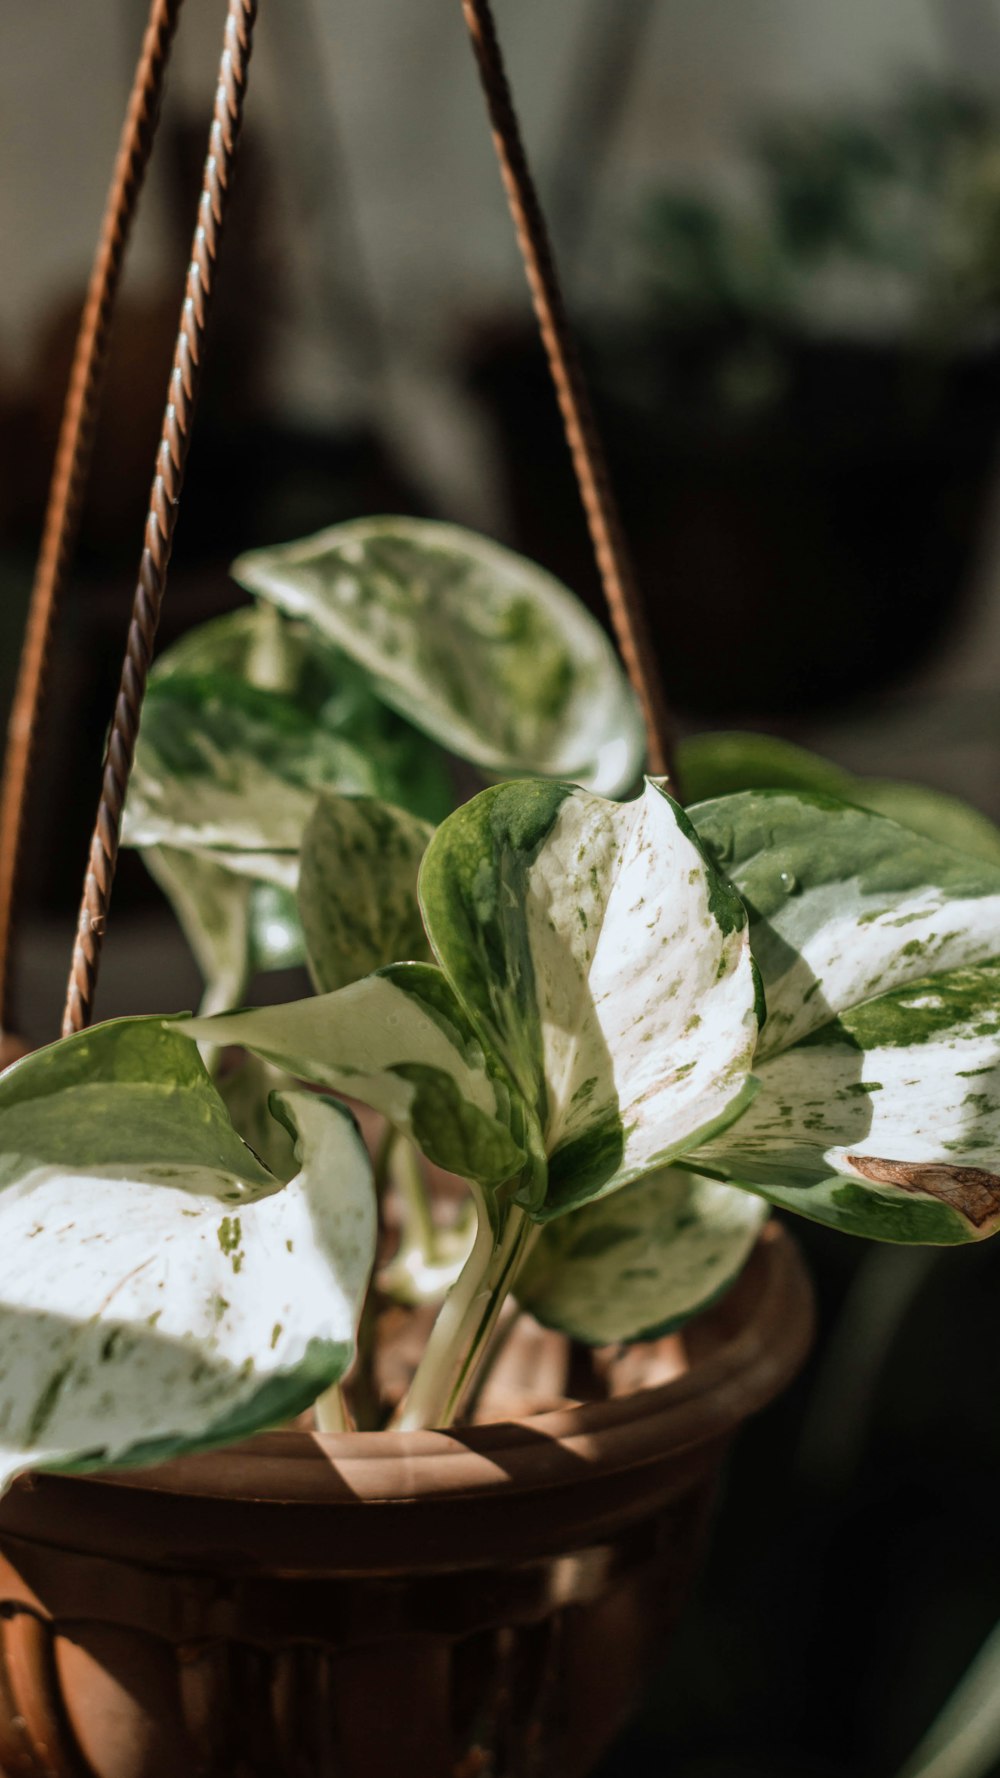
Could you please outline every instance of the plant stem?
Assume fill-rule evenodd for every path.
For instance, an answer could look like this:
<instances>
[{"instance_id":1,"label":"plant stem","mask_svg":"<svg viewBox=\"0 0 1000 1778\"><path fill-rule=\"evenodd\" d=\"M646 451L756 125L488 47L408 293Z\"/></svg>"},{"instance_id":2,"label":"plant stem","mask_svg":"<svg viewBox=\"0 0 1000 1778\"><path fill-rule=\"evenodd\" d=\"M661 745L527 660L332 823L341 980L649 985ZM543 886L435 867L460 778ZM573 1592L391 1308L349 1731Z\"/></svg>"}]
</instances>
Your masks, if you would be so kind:
<instances>
[{"instance_id":1,"label":"plant stem","mask_svg":"<svg viewBox=\"0 0 1000 1778\"><path fill-rule=\"evenodd\" d=\"M392 1423L401 1430L448 1426L453 1422L507 1294L537 1232L525 1211L515 1205L507 1208L499 1238L493 1232L481 1192L473 1187L479 1213L479 1227L471 1255L442 1307L410 1389Z\"/></svg>"},{"instance_id":2,"label":"plant stem","mask_svg":"<svg viewBox=\"0 0 1000 1778\"><path fill-rule=\"evenodd\" d=\"M354 1431L353 1419L347 1407L341 1385L337 1383L330 1386L317 1400L314 1406L314 1411L317 1430L323 1433Z\"/></svg>"},{"instance_id":3,"label":"plant stem","mask_svg":"<svg viewBox=\"0 0 1000 1778\"><path fill-rule=\"evenodd\" d=\"M392 1158L393 1164L391 1176L405 1212L404 1240L408 1234L411 1243L420 1245L421 1249L429 1255L433 1253L436 1232L417 1152L413 1144L404 1137L399 1137L394 1147Z\"/></svg>"}]
</instances>

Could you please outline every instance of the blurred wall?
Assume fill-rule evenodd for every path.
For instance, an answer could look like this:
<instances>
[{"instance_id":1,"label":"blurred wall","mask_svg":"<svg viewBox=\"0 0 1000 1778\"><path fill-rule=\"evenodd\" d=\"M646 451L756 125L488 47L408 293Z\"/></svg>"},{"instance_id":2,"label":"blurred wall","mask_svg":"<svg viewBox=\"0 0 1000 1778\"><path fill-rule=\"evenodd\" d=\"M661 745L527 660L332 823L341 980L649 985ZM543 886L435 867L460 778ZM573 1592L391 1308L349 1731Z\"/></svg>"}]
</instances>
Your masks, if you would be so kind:
<instances>
[{"instance_id":1,"label":"blurred wall","mask_svg":"<svg viewBox=\"0 0 1000 1778\"><path fill-rule=\"evenodd\" d=\"M301 213L309 171L338 233L342 278L351 283L357 248L383 323L414 341L433 343L448 328L458 307L519 286L519 275L492 163L456 0L413 6L398 0L263 0L250 115L266 138L290 222ZM739 119L779 100L816 101L852 90L877 91L903 69L949 67L1000 82L993 8L971 0L835 0L698 0L498 0L497 8L530 140L543 173L565 164L588 43L600 50L602 28L634 7L648 15L638 71L630 89L612 162L605 169L618 194L665 168L700 169L726 159ZM87 267L145 7L140 0L5 0L0 10L0 352L21 353L51 293L78 281ZM203 105L209 99L222 6L215 0L188 0L176 54L172 98ZM161 267L162 182L157 180L133 256L133 277L152 279ZM324 172L347 189L327 194L310 117L324 116L339 135L340 165ZM293 282L308 323L309 263L319 243L299 242ZM304 70L312 109L303 116L294 97ZM315 380L306 324L299 348ZM342 227L345 204L355 217L355 237ZM579 144L580 175L587 177L586 142Z\"/></svg>"}]
</instances>

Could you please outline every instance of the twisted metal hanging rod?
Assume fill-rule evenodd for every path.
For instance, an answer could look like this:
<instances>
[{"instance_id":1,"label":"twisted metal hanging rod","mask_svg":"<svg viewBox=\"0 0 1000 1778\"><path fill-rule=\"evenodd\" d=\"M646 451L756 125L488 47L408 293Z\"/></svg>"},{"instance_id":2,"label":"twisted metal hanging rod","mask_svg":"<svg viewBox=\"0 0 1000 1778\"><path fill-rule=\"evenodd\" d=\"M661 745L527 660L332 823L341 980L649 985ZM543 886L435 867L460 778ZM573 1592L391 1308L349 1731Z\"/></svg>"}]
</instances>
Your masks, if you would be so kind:
<instances>
[{"instance_id":1,"label":"twisted metal hanging rod","mask_svg":"<svg viewBox=\"0 0 1000 1778\"><path fill-rule=\"evenodd\" d=\"M8 723L3 778L0 788L0 1035L10 1027L13 925L27 804L44 703L54 627L68 578L91 457L108 354L114 308L129 239L155 135L167 66L182 0L153 0L128 102L78 334L63 413L15 691Z\"/></svg>"},{"instance_id":2,"label":"twisted metal hanging rod","mask_svg":"<svg viewBox=\"0 0 1000 1778\"><path fill-rule=\"evenodd\" d=\"M90 1020L119 845L121 820L164 592L203 361L206 328L216 282L215 272L241 125L258 0L229 0L204 176L169 387L122 673L105 759L100 800L89 855L63 1018L63 1036L84 1029Z\"/></svg>"},{"instance_id":3,"label":"twisted metal hanging rod","mask_svg":"<svg viewBox=\"0 0 1000 1778\"><path fill-rule=\"evenodd\" d=\"M628 552L602 446L565 305L550 239L525 149L489 0L461 0L491 123L494 144L559 407L609 612L621 655L645 718L649 767L677 790L673 761L673 729L656 666L641 598Z\"/></svg>"}]
</instances>

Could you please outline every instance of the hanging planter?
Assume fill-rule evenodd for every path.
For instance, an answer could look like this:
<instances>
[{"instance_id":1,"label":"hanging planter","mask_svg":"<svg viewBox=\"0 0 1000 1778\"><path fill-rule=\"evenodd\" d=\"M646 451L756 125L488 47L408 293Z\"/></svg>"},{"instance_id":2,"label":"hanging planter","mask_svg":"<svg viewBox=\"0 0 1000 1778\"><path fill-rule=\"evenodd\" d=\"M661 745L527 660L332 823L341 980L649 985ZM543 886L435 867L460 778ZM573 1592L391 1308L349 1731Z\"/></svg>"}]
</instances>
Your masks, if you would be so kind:
<instances>
[{"instance_id":1,"label":"hanging planter","mask_svg":"<svg viewBox=\"0 0 1000 1778\"><path fill-rule=\"evenodd\" d=\"M998 1098L978 1080L997 1071L1000 868L828 793L827 767L798 756L796 784L678 804L666 716L485 0L463 2L629 688L608 642L564 588L518 557L451 527L398 518L359 522L240 559L234 571L258 604L189 634L151 669L247 72L254 0L231 0L210 147L132 621L81 908L62 1039L0 1076L0 1703L0 1760L13 1771L133 1778L284 1772L583 1778L630 1706L650 1648L683 1602L728 1440L792 1377L810 1338L810 1295L790 1238L765 1222L770 1203L861 1236L948 1245L985 1237L1000 1224ZM5 944L46 642L65 573L109 306L177 4L155 0L105 237L80 345L8 754L0 931ZM173 901L207 979L203 1014L90 1023L122 820ZM305 957L317 994L282 1006L242 1007L252 973ZM491 782L441 820L442 747ZM549 1354L526 1391L507 1368L530 1313Z\"/></svg>"},{"instance_id":2,"label":"hanging planter","mask_svg":"<svg viewBox=\"0 0 1000 1778\"><path fill-rule=\"evenodd\" d=\"M561 1407L527 1419L445 1433L267 1433L242 1446L114 1479L44 1477L11 1493L2 1513L0 1588L5 1613L0 1642L0 1755L9 1769L116 1778L173 1778L176 1773L334 1773L351 1778L502 1772L585 1774L633 1705L638 1677L681 1607L699 1559L720 1464L733 1431L785 1384L802 1358L810 1328L810 1294L792 1245L775 1230L763 1241L734 1294L696 1328L672 1379L598 1404ZM663 1354L652 1345L638 1366L655 1376Z\"/></svg>"}]
</instances>

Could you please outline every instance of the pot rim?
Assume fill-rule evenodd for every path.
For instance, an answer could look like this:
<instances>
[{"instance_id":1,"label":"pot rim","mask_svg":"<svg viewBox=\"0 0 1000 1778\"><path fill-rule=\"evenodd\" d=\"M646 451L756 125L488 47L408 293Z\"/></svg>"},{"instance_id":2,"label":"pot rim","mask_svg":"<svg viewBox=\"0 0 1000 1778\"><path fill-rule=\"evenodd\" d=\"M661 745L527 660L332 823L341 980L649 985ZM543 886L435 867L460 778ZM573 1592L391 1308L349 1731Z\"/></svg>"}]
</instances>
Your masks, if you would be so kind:
<instances>
[{"instance_id":1,"label":"pot rim","mask_svg":"<svg viewBox=\"0 0 1000 1778\"><path fill-rule=\"evenodd\" d=\"M525 1418L442 1430L323 1433L293 1430L267 1431L239 1444L169 1460L152 1468L59 1478L75 1487L265 1503L369 1504L541 1490L648 1464L728 1438L744 1418L763 1407L790 1381L805 1357L813 1334L813 1300L808 1278L794 1241L778 1222L766 1225L740 1278L714 1306L683 1329L689 1368L677 1378L606 1400L562 1407ZM28 1477L14 1488L34 1485Z\"/></svg>"}]
</instances>

